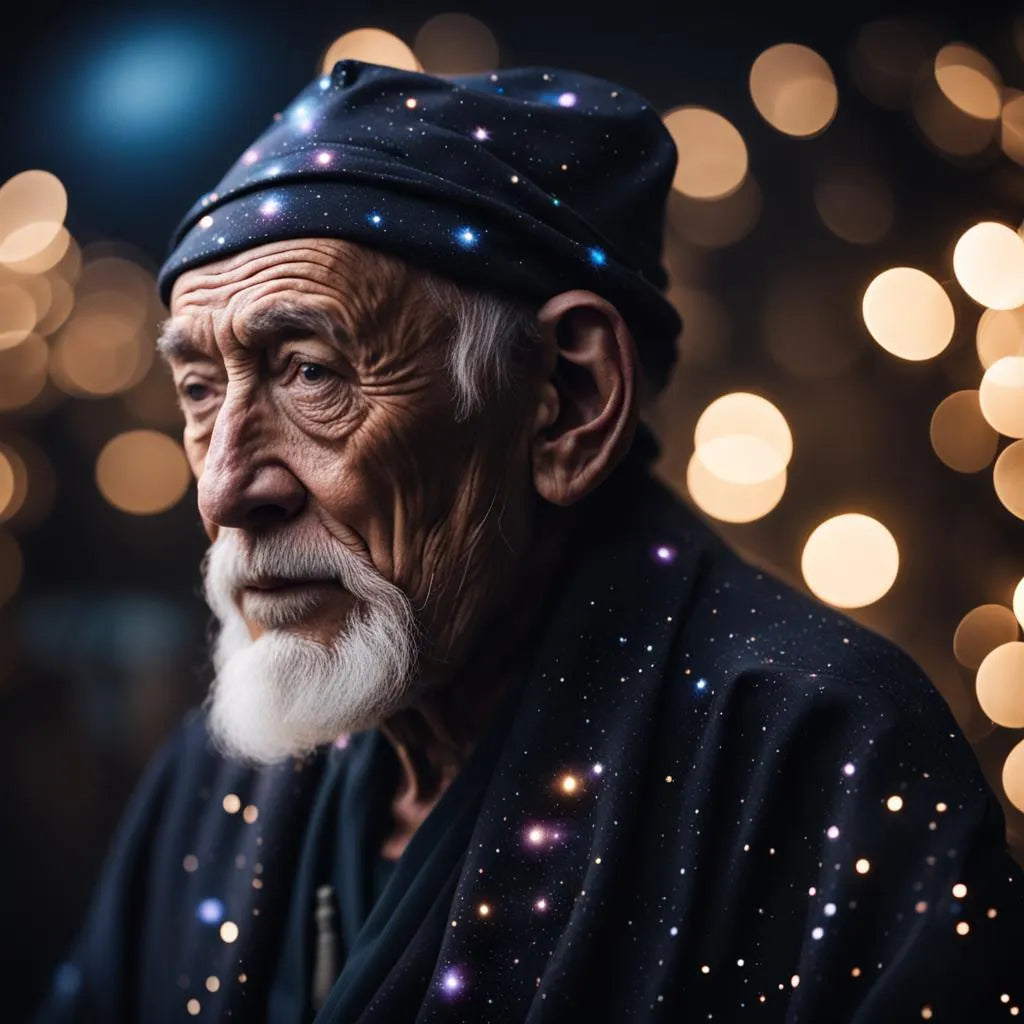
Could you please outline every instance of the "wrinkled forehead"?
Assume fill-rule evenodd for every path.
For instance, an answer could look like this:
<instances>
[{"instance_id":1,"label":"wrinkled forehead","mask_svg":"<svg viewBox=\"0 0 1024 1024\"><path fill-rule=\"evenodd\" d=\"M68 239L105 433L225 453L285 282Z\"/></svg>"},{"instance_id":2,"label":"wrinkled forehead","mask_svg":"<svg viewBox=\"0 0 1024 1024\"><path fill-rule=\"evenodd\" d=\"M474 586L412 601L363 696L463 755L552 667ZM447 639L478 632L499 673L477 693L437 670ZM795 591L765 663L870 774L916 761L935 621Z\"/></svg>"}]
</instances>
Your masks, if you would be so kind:
<instances>
[{"instance_id":1,"label":"wrinkled forehead","mask_svg":"<svg viewBox=\"0 0 1024 1024\"><path fill-rule=\"evenodd\" d=\"M361 245L333 238L305 238L264 244L187 270L176 280L170 299L171 319L164 324L164 337L225 331L242 340L255 332L310 330L320 335L329 329L351 338L384 332L405 336L432 332L442 318L425 285L425 274L403 261ZM160 346L165 355L175 354L175 346L167 341Z\"/></svg>"}]
</instances>

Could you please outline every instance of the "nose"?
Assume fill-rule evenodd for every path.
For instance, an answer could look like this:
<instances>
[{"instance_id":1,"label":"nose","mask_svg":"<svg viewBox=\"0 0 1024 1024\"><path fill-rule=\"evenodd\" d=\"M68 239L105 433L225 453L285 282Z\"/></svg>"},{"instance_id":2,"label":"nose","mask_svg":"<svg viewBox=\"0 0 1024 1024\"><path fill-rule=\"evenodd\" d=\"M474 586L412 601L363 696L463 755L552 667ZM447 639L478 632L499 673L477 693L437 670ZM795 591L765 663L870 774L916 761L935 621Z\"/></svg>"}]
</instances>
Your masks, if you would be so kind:
<instances>
[{"instance_id":1,"label":"nose","mask_svg":"<svg viewBox=\"0 0 1024 1024\"><path fill-rule=\"evenodd\" d=\"M306 500L306 489L272 447L272 430L265 421L258 426L252 422L256 415L246 403L226 397L217 414L197 485L199 511L205 520L220 527L258 529L284 522L299 513ZM261 421L273 416L273 412L260 411Z\"/></svg>"}]
</instances>

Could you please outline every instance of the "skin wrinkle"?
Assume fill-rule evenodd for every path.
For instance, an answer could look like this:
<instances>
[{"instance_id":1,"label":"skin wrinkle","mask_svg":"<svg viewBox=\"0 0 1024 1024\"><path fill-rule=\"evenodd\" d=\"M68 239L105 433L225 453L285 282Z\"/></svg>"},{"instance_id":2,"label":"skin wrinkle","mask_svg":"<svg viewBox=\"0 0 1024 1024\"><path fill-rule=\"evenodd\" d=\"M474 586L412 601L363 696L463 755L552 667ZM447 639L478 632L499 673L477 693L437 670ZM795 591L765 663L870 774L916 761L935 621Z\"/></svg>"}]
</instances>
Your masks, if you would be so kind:
<instances>
[{"instance_id":1,"label":"skin wrinkle","mask_svg":"<svg viewBox=\"0 0 1024 1024\"><path fill-rule=\"evenodd\" d=\"M563 293L537 312L542 341L505 392L491 397L482 410L459 422L446 357L454 325L426 295L422 275L398 260L337 239L273 242L182 274L173 286L172 317L214 360L220 360L218 391L204 413L187 413L186 452L200 484L200 510L211 541L222 527L274 536L321 530L375 568L409 597L425 642L414 701L380 725L399 757L404 773L393 803L396 830L385 847L396 856L475 745L513 676L508 669L532 646L541 594L558 574L573 519L571 507L625 455L636 414L632 382L635 347L620 318L604 316L605 301L587 292ZM355 373L347 389L329 376L309 385L262 370L265 358L245 345L253 316L291 302L323 310L353 342L338 364L299 338L281 346L333 371L346 361ZM594 314L604 331L588 326L570 361L601 376L578 415L572 415L575 399L546 368L555 368L559 320L581 306ZM294 632L313 639L334 637L351 606L316 609ZM194 370L170 358L177 386Z\"/></svg>"}]
</instances>

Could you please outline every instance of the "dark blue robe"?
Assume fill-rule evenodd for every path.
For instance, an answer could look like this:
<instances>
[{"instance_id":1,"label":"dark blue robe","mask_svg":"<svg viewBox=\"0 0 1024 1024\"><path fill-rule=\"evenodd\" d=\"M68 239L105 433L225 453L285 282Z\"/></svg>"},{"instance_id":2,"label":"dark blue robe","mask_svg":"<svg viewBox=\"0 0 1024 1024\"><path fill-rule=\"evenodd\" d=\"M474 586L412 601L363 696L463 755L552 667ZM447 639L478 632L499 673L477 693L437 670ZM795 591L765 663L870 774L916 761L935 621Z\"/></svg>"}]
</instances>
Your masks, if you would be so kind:
<instances>
[{"instance_id":1,"label":"dark blue robe","mask_svg":"<svg viewBox=\"0 0 1024 1024\"><path fill-rule=\"evenodd\" d=\"M632 459L587 500L566 573L552 588L543 638L486 735L407 847L375 905L368 875L377 846L373 763L388 752L375 729L305 760L254 772L223 762L207 744L202 714L186 723L151 767L123 819L86 925L41 1017L42 1021L152 1021L203 1020L295 1022L311 1019L315 886L338 878L345 964L316 1021L737 1021L877 1024L890 1021L1006 1021L1024 1002L1024 875L1006 852L1003 816L947 706L911 660L893 645L742 562ZM222 806L227 793L259 810L252 823Z\"/></svg>"}]
</instances>

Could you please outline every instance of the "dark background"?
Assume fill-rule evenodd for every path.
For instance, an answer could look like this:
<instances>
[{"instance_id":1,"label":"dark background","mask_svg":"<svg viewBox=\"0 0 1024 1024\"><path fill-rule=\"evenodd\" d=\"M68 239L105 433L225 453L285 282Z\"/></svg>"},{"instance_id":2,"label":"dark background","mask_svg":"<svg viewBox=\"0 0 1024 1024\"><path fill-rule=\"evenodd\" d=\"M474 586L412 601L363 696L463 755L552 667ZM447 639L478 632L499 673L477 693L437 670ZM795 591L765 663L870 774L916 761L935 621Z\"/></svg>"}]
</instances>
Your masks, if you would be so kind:
<instances>
[{"instance_id":1,"label":"dark background","mask_svg":"<svg viewBox=\"0 0 1024 1024\"><path fill-rule=\"evenodd\" d=\"M653 417L665 441L661 474L681 492L699 410L724 391L755 389L785 409L797 445L786 495L778 509L753 524L720 528L744 553L798 585L801 542L816 523L843 510L865 511L885 521L900 542L901 572L891 592L854 616L896 640L920 660L957 715L999 796L999 767L1020 733L993 726L976 705L972 674L953 659L952 635L964 613L985 602L1006 603L1024 571L1022 524L997 502L988 470L964 476L945 467L931 450L927 426L936 404L954 390L977 387L980 374L972 340L980 309L952 284L951 249L960 232L981 219L1019 223L1024 205L1024 171L993 147L972 158L951 158L928 143L908 110L879 108L856 87L849 57L861 26L874 19L913 16L939 44L957 39L977 46L996 63L1007 85L1024 89L1024 64L1014 40L1015 4L819 5L813 9L706 4L555 5L530 1L504 5L464 4L456 9L484 20L499 41L501 66L551 64L605 76L645 94L661 113L681 104L705 104L729 118L745 138L761 193L760 216L746 236L727 246L698 246L670 233L667 256L675 281L712 298L714 305L682 310L690 322L676 376ZM23 554L20 587L0 609L0 876L4 882L1 963L5 1019L20 1019L35 1001L78 925L118 813L146 761L186 708L200 700L205 686L205 609L198 595L198 565L205 543L194 508L194 486L171 510L150 516L128 515L107 504L94 483L94 462L103 444L120 431L145 426L177 435L178 423L157 368L145 403L57 396L29 410L0 414L0 441L34 443L48 462L34 511L5 525ZM27 168L45 168L60 177L69 194L68 229L83 248L113 241L140 264L156 269L176 221L315 73L328 43L347 29L375 25L412 42L423 21L450 8L377 4L235 2L218 4L20 4L3 16L0 182ZM921 364L898 361L872 343L859 317L859 296L878 271L901 263L923 268L948 285L958 314L955 341L939 358ZM760 118L746 89L750 65L762 50L778 42L805 43L829 61L839 88L839 116L821 136L803 141L782 135ZM822 172L855 163L870 166L886 180L896 200L893 225L881 241L861 247L841 241L822 226L810 194ZM766 304L783 285L790 295L814 297L834 345L850 354L842 373L807 378L785 372L762 345ZM107 110L103 92L122 70L120 108ZM1011 841L1024 834L1019 813L1007 807Z\"/></svg>"}]
</instances>

